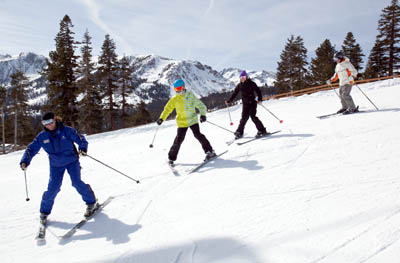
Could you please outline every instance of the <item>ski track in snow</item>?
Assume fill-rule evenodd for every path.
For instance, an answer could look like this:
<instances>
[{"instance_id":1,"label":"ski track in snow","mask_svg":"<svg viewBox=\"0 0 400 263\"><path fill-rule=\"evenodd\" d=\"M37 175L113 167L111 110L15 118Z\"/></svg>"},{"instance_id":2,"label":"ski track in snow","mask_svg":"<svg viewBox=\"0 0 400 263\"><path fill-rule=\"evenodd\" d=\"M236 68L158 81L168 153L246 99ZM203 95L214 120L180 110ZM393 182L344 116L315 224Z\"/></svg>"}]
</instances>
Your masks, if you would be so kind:
<instances>
[{"instance_id":1,"label":"ski track in snow","mask_svg":"<svg viewBox=\"0 0 400 263\"><path fill-rule=\"evenodd\" d=\"M386 221L400 213L400 208L390 215L386 217L381 221L368 227L364 230L352 237L347 240L327 253L313 261L310 263L316 263L321 261L335 253L341 249L344 248L350 244L364 235L375 229L380 225L381 225L387 222ZM400 238L399 233L400 235L400 231L397 231L393 234L396 234L396 240L380 248L374 253L370 256L365 259L361 260L360 263L366 262L374 256L381 252L385 249L394 244Z\"/></svg>"},{"instance_id":2,"label":"ski track in snow","mask_svg":"<svg viewBox=\"0 0 400 263\"><path fill-rule=\"evenodd\" d=\"M382 245L373 253L366 258L361 260L360 263L368 262L371 259L380 253L387 249L393 245L398 241L400 240L400 230L399 230L395 232L394 231L392 239L390 242L386 242Z\"/></svg>"},{"instance_id":3,"label":"ski track in snow","mask_svg":"<svg viewBox=\"0 0 400 263\"><path fill-rule=\"evenodd\" d=\"M400 93L400 78L360 85L381 110L376 111L356 88L351 95L363 113L320 120L314 116L336 111L340 105L335 93L329 91L293 98L265 101L264 105L285 121L281 124L262 108L256 113L269 131L282 130L278 134L240 146L235 143L228 146L224 143L233 137L224 130L207 124L201 124L201 130L218 153L228 149L227 153L192 174L186 173L203 160L204 152L189 130L179 153L176 169L181 176L175 176L165 161L176 132L176 121L166 121L159 129L152 149L148 147L157 126L153 124L88 136L90 154L142 182L137 184L86 158L81 158L82 176L91 186L101 201L109 196L116 197L105 209L83 227L65 244L59 244L59 237L81 219L85 206L73 187L67 174L49 219L45 246L37 247L34 240L37 229L40 200L48 180L48 157L42 150L33 160L27 172L30 202L25 202L24 181L18 166L22 151L0 156L0 204L3 208L0 213L0 251L6 263L10 262L149 263L248 263L264 262L337 263L396 263L400 257L400 176L400 108L398 100ZM230 129L226 109L206 114L209 120ZM237 125L241 115L241 105L231 106L232 121ZM257 132L250 119L245 130L246 137Z\"/></svg>"}]
</instances>

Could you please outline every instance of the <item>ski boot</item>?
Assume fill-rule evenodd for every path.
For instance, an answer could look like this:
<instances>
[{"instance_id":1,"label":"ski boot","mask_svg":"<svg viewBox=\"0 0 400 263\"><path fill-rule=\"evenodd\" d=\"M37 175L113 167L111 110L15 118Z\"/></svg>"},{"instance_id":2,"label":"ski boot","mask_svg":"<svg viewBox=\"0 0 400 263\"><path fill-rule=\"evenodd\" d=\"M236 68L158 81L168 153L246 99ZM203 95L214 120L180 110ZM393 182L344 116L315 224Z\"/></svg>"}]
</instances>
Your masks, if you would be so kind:
<instances>
[{"instance_id":1,"label":"ski boot","mask_svg":"<svg viewBox=\"0 0 400 263\"><path fill-rule=\"evenodd\" d=\"M87 207L85 214L84 212L84 216L86 219L90 218L99 207L99 204L96 199L96 202L92 204L88 204Z\"/></svg>"},{"instance_id":2,"label":"ski boot","mask_svg":"<svg viewBox=\"0 0 400 263\"><path fill-rule=\"evenodd\" d=\"M257 138L262 137L268 134L266 130L265 129L262 131L258 131L256 135L254 136Z\"/></svg>"},{"instance_id":3,"label":"ski boot","mask_svg":"<svg viewBox=\"0 0 400 263\"><path fill-rule=\"evenodd\" d=\"M40 213L40 224L45 225L47 224L47 220L48 214L42 213Z\"/></svg>"},{"instance_id":4,"label":"ski boot","mask_svg":"<svg viewBox=\"0 0 400 263\"><path fill-rule=\"evenodd\" d=\"M359 112L358 107L358 105L356 108L352 109L348 109L343 112L344 115L350 114L354 113Z\"/></svg>"},{"instance_id":5,"label":"ski boot","mask_svg":"<svg viewBox=\"0 0 400 263\"><path fill-rule=\"evenodd\" d=\"M239 139L243 137L243 133L242 133L238 131L237 130L234 134L235 136L235 140Z\"/></svg>"},{"instance_id":6,"label":"ski boot","mask_svg":"<svg viewBox=\"0 0 400 263\"><path fill-rule=\"evenodd\" d=\"M217 156L216 155L216 154L214 150L206 152L206 156L204 160L205 161L207 161Z\"/></svg>"},{"instance_id":7,"label":"ski boot","mask_svg":"<svg viewBox=\"0 0 400 263\"><path fill-rule=\"evenodd\" d=\"M168 164L172 167L174 166L174 161L172 160L168 160Z\"/></svg>"},{"instance_id":8,"label":"ski boot","mask_svg":"<svg viewBox=\"0 0 400 263\"><path fill-rule=\"evenodd\" d=\"M348 109L342 108L341 109L337 111L337 114L343 113Z\"/></svg>"}]
</instances>

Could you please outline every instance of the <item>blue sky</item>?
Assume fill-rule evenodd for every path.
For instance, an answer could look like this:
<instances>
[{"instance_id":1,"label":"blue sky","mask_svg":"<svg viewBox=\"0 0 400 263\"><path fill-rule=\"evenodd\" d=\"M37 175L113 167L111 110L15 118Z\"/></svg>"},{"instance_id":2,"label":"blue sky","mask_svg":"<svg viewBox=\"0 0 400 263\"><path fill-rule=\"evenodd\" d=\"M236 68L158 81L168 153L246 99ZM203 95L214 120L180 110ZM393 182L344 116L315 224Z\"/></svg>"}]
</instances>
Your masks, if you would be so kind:
<instances>
[{"instance_id":1,"label":"blue sky","mask_svg":"<svg viewBox=\"0 0 400 263\"><path fill-rule=\"evenodd\" d=\"M92 37L93 55L99 55L105 34L109 34L116 44L118 55L153 54L175 59L184 59L197 60L218 70L229 67L234 67L251 70L262 70L275 71L282 51L291 34L303 37L309 60L315 55L315 51L325 39L329 39L338 49L342 44L347 32L352 32L367 58L377 35L377 25L383 8L391 4L391 0L280 0L250 0L246 1L232 0L102 0L0 0L0 54L17 54L30 51L47 56L48 52L55 49L55 37L59 29L59 23L65 14L69 15L74 26L75 39L81 41L86 28Z\"/></svg>"}]
</instances>

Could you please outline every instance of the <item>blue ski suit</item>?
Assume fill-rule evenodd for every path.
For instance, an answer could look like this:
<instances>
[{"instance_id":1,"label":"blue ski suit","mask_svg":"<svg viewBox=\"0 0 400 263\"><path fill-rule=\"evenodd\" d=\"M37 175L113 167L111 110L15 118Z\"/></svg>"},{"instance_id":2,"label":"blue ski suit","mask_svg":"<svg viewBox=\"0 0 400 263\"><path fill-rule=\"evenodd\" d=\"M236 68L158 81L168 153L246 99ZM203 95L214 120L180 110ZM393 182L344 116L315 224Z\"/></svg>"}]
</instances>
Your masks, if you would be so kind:
<instances>
[{"instance_id":1,"label":"blue ski suit","mask_svg":"<svg viewBox=\"0 0 400 263\"><path fill-rule=\"evenodd\" d=\"M61 122L57 120L55 130L51 131L45 128L36 137L28 146L19 164L25 163L28 167L33 157L39 152L42 147L48 154L50 165L50 176L47 189L43 194L40 208L40 212L46 214L50 214L54 203L55 198L60 190L65 170L67 170L70 176L72 184L81 195L83 200L86 204L92 204L96 202L96 197L89 184L85 184L81 179L81 169L79 161L79 156L74 143L78 144L80 150L87 152L88 143L83 135L82 135L75 129L65 125Z\"/></svg>"}]
</instances>

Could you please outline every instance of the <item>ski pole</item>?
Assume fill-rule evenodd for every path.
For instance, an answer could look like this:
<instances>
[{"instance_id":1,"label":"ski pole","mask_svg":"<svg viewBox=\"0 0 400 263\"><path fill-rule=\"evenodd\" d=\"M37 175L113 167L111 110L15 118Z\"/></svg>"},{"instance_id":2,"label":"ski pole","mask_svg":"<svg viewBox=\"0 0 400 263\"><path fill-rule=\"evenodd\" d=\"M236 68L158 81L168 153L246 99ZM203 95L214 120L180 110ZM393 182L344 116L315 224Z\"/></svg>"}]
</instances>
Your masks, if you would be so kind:
<instances>
[{"instance_id":1,"label":"ski pole","mask_svg":"<svg viewBox=\"0 0 400 263\"><path fill-rule=\"evenodd\" d=\"M273 116L281 123L283 123L283 120L281 120L276 116L269 110L261 103L259 104Z\"/></svg>"},{"instance_id":2,"label":"ski pole","mask_svg":"<svg viewBox=\"0 0 400 263\"><path fill-rule=\"evenodd\" d=\"M218 127L227 131L233 134L235 133L225 128L218 125L207 120L206 122Z\"/></svg>"},{"instance_id":3,"label":"ski pole","mask_svg":"<svg viewBox=\"0 0 400 263\"><path fill-rule=\"evenodd\" d=\"M231 127L233 124L230 112L230 108L228 104L229 103L226 103L227 105L230 122Z\"/></svg>"},{"instance_id":4,"label":"ski pole","mask_svg":"<svg viewBox=\"0 0 400 263\"><path fill-rule=\"evenodd\" d=\"M151 143L149 146L151 148L153 148L153 144L158 130L159 126L157 126L156 130Z\"/></svg>"},{"instance_id":5,"label":"ski pole","mask_svg":"<svg viewBox=\"0 0 400 263\"><path fill-rule=\"evenodd\" d=\"M333 89L336 95L340 98L340 96L337 92L336 89Z\"/></svg>"},{"instance_id":6,"label":"ski pole","mask_svg":"<svg viewBox=\"0 0 400 263\"><path fill-rule=\"evenodd\" d=\"M340 95L337 93L336 88L332 88L332 85L330 84L329 83L330 89L331 87L334 91L336 95L340 98Z\"/></svg>"},{"instance_id":7,"label":"ski pole","mask_svg":"<svg viewBox=\"0 0 400 263\"><path fill-rule=\"evenodd\" d=\"M378 112L379 110L378 108L369 98L361 89L358 85L355 85L361 92L371 103L376 109Z\"/></svg>"},{"instance_id":8,"label":"ski pole","mask_svg":"<svg viewBox=\"0 0 400 263\"><path fill-rule=\"evenodd\" d=\"M27 184L26 171L24 170L25 185L26 195L26 201L29 201L30 199L28 195L28 189Z\"/></svg>"},{"instance_id":9,"label":"ski pole","mask_svg":"<svg viewBox=\"0 0 400 263\"><path fill-rule=\"evenodd\" d=\"M121 172L106 164L98 160L91 156L86 154L87 157L89 157L94 160L113 170L126 177L134 181L139 184L141 182L138 180L136 180L129 176Z\"/></svg>"}]
</instances>

